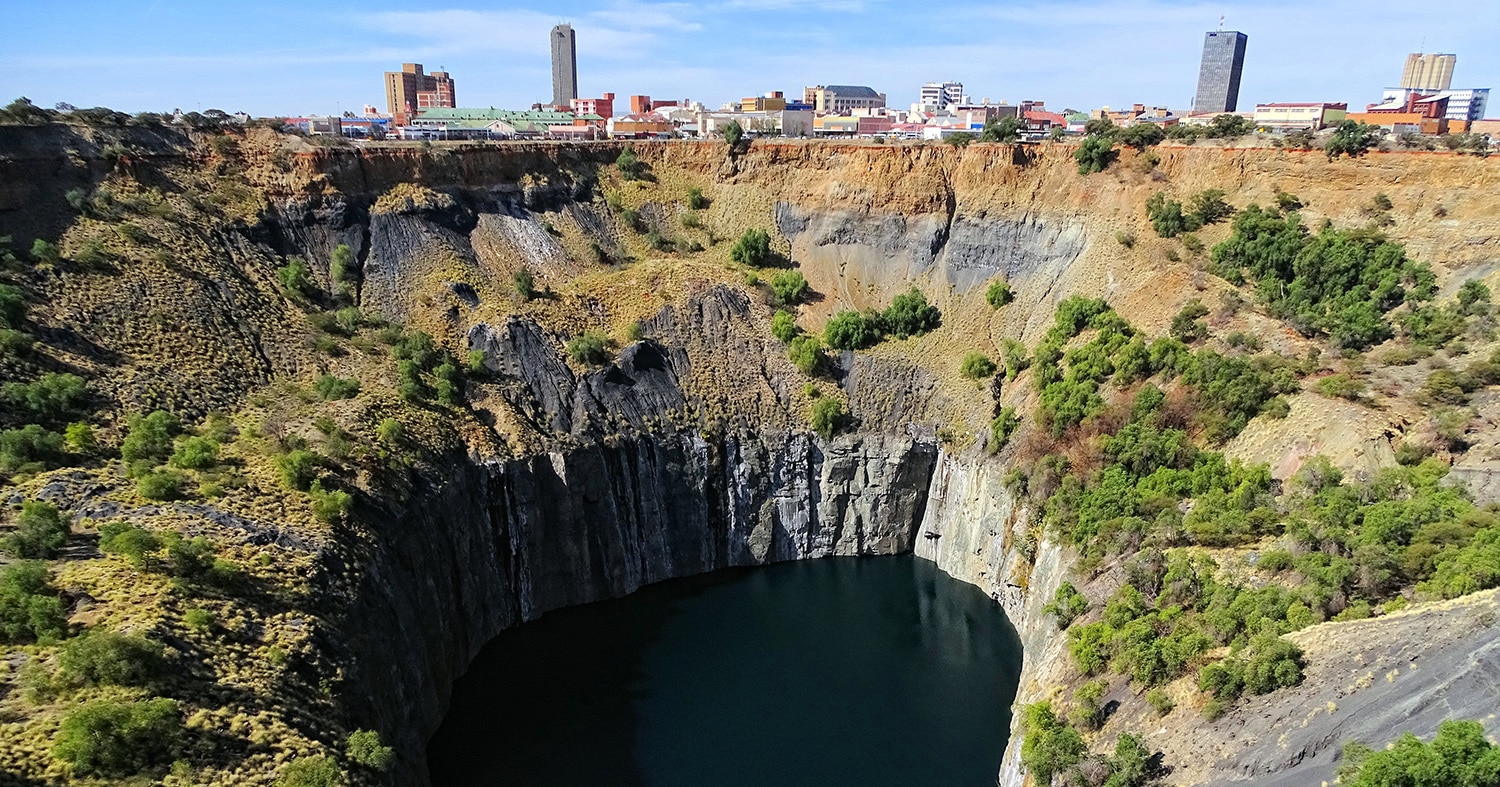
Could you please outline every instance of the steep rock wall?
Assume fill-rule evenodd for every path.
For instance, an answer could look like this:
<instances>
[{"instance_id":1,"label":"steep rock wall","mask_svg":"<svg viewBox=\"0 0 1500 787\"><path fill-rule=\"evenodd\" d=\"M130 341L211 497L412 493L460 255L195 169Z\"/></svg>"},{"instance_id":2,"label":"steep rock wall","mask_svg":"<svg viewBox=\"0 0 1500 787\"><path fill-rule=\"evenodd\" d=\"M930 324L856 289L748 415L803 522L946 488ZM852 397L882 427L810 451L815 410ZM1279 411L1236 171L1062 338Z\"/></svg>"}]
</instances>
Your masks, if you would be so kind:
<instances>
[{"instance_id":1,"label":"steep rock wall","mask_svg":"<svg viewBox=\"0 0 1500 787\"><path fill-rule=\"evenodd\" d=\"M625 440L498 463L478 464L455 458L453 472L407 509L388 512L379 530L351 616L351 642L361 673L349 677L364 690L354 715L393 733L402 758L399 784L425 784L424 745L442 717L447 691L481 646L501 630L558 608L621 596L648 583L730 567L839 555L882 555L908 552L925 505L936 449L933 444L901 436L859 435L824 441L801 432L737 432L711 440L693 432Z\"/></svg>"}]
</instances>

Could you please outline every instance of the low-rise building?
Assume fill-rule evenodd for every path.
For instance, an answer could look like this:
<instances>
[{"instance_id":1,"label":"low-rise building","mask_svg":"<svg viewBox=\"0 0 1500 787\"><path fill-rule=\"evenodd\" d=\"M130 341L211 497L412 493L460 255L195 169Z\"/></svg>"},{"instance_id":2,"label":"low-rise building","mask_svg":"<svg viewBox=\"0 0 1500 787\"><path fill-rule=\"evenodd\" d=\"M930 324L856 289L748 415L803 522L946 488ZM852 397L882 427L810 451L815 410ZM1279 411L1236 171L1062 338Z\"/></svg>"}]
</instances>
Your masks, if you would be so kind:
<instances>
[{"instance_id":1,"label":"low-rise building","mask_svg":"<svg viewBox=\"0 0 1500 787\"><path fill-rule=\"evenodd\" d=\"M610 138L618 139L627 138L641 139L670 136L675 132L675 126L665 117L654 112L643 114L633 114L615 117L607 120L606 129Z\"/></svg>"},{"instance_id":2,"label":"low-rise building","mask_svg":"<svg viewBox=\"0 0 1500 787\"><path fill-rule=\"evenodd\" d=\"M1438 91L1419 91L1408 88L1386 88L1382 94L1381 106L1392 104L1405 104L1413 94L1419 94L1429 100L1446 99L1446 117L1450 121L1472 122L1483 118L1486 110L1489 88L1454 89Z\"/></svg>"},{"instance_id":3,"label":"low-rise building","mask_svg":"<svg viewBox=\"0 0 1500 787\"><path fill-rule=\"evenodd\" d=\"M1438 135L1449 133L1449 121L1445 118L1431 118L1415 112L1365 112L1361 113L1348 113L1344 119L1383 128L1393 134L1416 133Z\"/></svg>"},{"instance_id":4,"label":"low-rise building","mask_svg":"<svg viewBox=\"0 0 1500 787\"><path fill-rule=\"evenodd\" d=\"M787 102L782 91L770 91L763 95L743 98L740 103L741 112L756 112L779 111L787 108Z\"/></svg>"},{"instance_id":5,"label":"low-rise building","mask_svg":"<svg viewBox=\"0 0 1500 787\"><path fill-rule=\"evenodd\" d=\"M1281 131L1303 129L1316 131L1342 122L1347 114L1347 103L1311 102L1280 102L1257 105L1253 115L1253 121L1257 127Z\"/></svg>"},{"instance_id":6,"label":"low-rise building","mask_svg":"<svg viewBox=\"0 0 1500 787\"><path fill-rule=\"evenodd\" d=\"M615 93L607 92L598 98L577 98L571 99L571 110L576 115L596 115L606 120L614 116L613 112Z\"/></svg>"},{"instance_id":7,"label":"low-rise building","mask_svg":"<svg viewBox=\"0 0 1500 787\"><path fill-rule=\"evenodd\" d=\"M817 112L844 114L856 109L882 108L886 106L886 95L866 86L838 85L821 86L804 87L803 102L812 105Z\"/></svg>"}]
</instances>

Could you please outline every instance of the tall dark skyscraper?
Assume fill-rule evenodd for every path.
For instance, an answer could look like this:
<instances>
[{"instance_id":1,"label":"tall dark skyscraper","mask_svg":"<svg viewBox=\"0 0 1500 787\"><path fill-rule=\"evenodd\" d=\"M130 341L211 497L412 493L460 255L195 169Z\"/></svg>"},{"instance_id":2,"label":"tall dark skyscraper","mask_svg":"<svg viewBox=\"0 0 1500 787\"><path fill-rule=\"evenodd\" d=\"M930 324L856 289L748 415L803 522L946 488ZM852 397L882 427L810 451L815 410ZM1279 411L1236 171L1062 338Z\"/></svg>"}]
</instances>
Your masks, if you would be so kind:
<instances>
[{"instance_id":1,"label":"tall dark skyscraper","mask_svg":"<svg viewBox=\"0 0 1500 787\"><path fill-rule=\"evenodd\" d=\"M1247 40L1247 36L1241 32L1220 30L1206 33L1194 108L1195 112L1232 112L1236 111Z\"/></svg>"},{"instance_id":2,"label":"tall dark skyscraper","mask_svg":"<svg viewBox=\"0 0 1500 787\"><path fill-rule=\"evenodd\" d=\"M568 107L572 99L578 98L578 90L575 33L569 24L560 24L551 29L551 40L553 106Z\"/></svg>"}]
</instances>

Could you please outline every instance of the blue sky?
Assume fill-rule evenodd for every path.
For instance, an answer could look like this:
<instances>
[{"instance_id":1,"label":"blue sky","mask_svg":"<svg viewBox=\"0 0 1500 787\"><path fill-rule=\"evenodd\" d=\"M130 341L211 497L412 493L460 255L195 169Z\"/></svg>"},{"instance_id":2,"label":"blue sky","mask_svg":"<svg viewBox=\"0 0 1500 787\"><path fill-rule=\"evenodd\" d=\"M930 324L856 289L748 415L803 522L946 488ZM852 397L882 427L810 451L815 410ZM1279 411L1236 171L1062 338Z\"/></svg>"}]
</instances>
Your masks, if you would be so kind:
<instances>
[{"instance_id":1,"label":"blue sky","mask_svg":"<svg viewBox=\"0 0 1500 787\"><path fill-rule=\"evenodd\" d=\"M460 105L522 107L550 97L547 31L555 22L570 21L578 32L580 89L584 95L645 93L660 98L690 97L712 105L777 88L796 95L804 84L867 84L886 93L895 107L910 104L923 81L958 79L973 97L998 100L1044 99L1052 108L1142 103L1186 107L1193 95L1203 32L1224 24L1250 35L1240 106L1267 101L1347 100L1353 107L1378 100L1380 88L1398 83L1405 53L1420 50L1458 53L1454 87L1500 87L1500 1L1461 0L1435 7L1410 0L1260 0L1208 3L1191 0L712 0L692 3L607 0L399 3L382 0L312 3L277 0L82 0L63 4L5 0L6 45L0 49L0 102L24 94L39 104L103 105L129 111L218 108L260 115L322 113L383 104L381 73L409 60L454 73Z\"/></svg>"}]
</instances>

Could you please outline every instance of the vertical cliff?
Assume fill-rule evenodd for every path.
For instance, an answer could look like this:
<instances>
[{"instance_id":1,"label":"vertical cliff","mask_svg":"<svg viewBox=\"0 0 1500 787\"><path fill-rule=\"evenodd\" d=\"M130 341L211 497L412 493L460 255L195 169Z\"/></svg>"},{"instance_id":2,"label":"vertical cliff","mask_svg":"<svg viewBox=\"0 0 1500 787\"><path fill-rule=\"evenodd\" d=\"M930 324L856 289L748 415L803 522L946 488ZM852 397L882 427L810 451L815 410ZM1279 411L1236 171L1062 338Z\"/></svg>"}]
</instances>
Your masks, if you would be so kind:
<instances>
[{"instance_id":1,"label":"vertical cliff","mask_svg":"<svg viewBox=\"0 0 1500 787\"><path fill-rule=\"evenodd\" d=\"M839 555L883 555L910 552L926 500L937 451L932 443L890 435L842 436L828 442L802 433L745 430L709 440L696 433L657 435L483 465L454 456L450 472L408 509L389 511L372 535L381 546L372 552L351 613L350 641L360 673L349 677L364 690L353 713L398 734L397 745L404 754L400 784L425 783L424 743L441 719L448 688L484 643L502 630L557 608L622 596L648 583L730 567Z\"/></svg>"}]
</instances>

